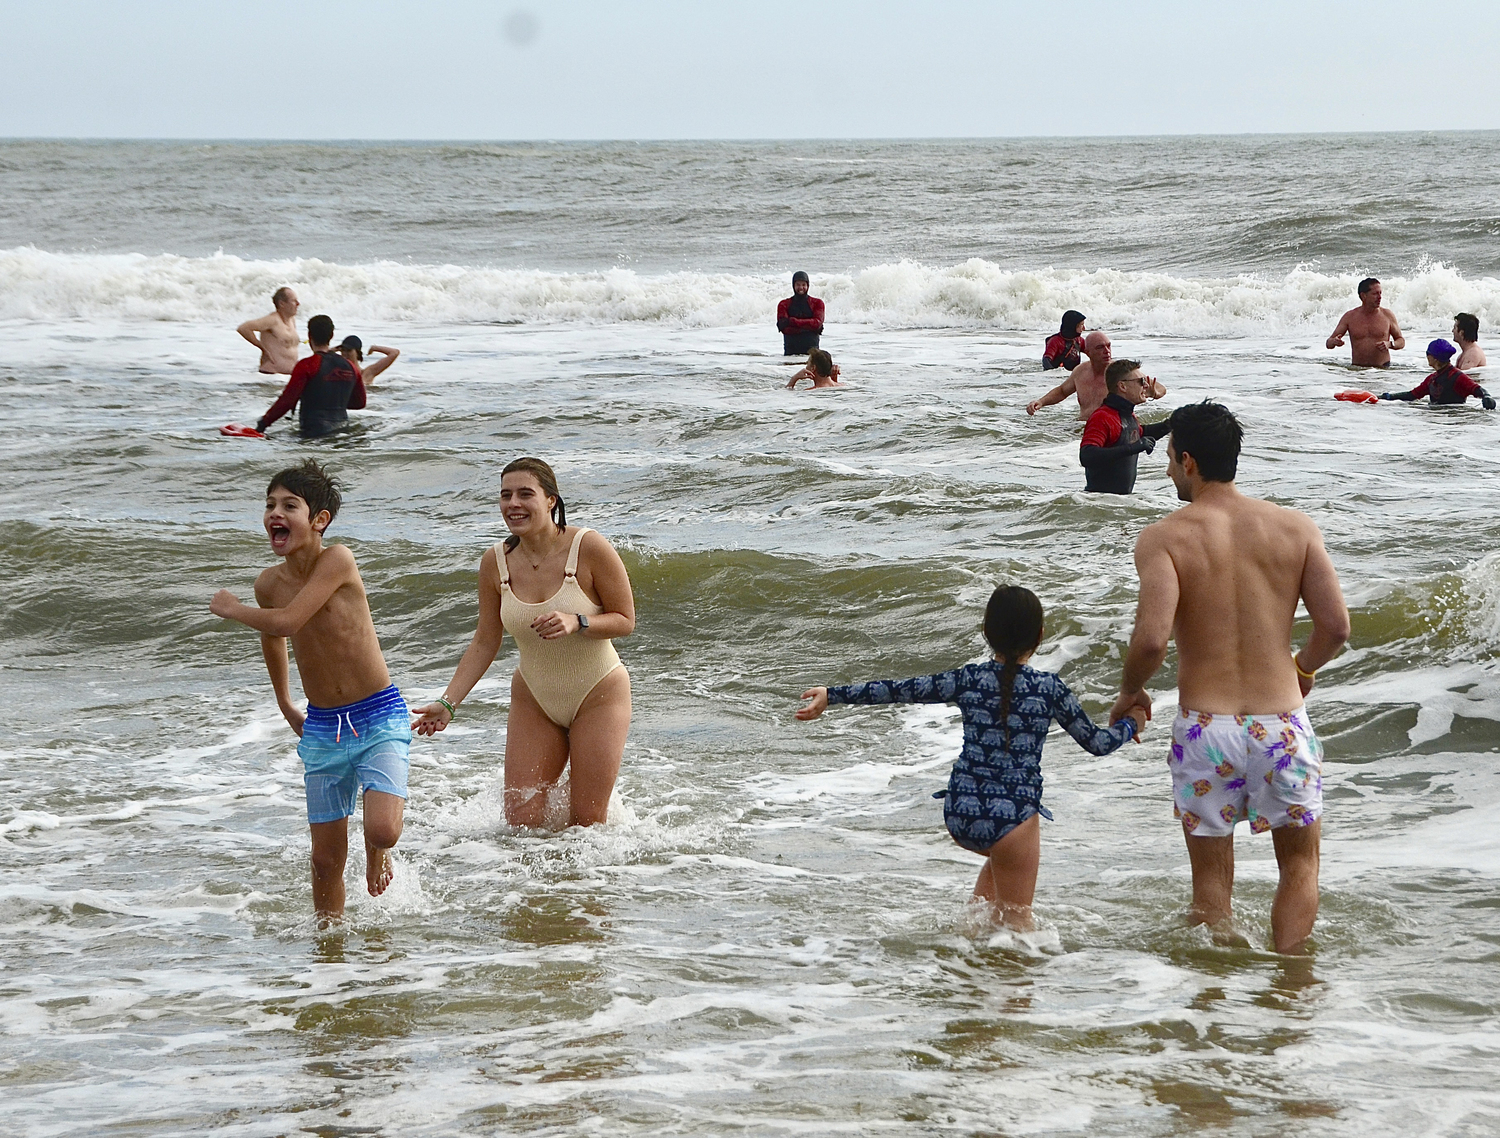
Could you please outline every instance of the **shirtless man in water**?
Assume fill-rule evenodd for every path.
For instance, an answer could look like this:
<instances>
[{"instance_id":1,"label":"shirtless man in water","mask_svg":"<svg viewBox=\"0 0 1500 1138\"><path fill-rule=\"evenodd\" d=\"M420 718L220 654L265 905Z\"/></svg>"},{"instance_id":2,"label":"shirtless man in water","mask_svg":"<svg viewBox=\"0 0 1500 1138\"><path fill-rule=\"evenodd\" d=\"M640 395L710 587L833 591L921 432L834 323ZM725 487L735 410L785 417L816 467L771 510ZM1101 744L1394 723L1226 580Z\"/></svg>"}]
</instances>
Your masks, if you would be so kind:
<instances>
[{"instance_id":1,"label":"shirtless man in water","mask_svg":"<svg viewBox=\"0 0 1500 1138\"><path fill-rule=\"evenodd\" d=\"M1187 506L1140 532L1135 555L1140 587L1137 615L1112 722L1138 707L1152 710L1145 686L1164 660L1170 638L1177 640L1179 701L1169 762L1174 788L1174 813L1181 819L1193 876L1192 919L1230 940L1235 822L1248 818L1252 834L1270 830L1281 876L1270 916L1276 952L1302 952L1317 914L1322 752L1303 705L1318 669L1340 651L1351 629L1339 582L1317 526L1301 513L1240 494L1234 483L1242 431L1234 416L1222 405L1205 402L1178 408L1171 418L1168 473ZM1300 599L1312 620L1312 635L1294 656L1289 639Z\"/></svg>"},{"instance_id":2,"label":"shirtless man in water","mask_svg":"<svg viewBox=\"0 0 1500 1138\"><path fill-rule=\"evenodd\" d=\"M1455 318L1453 329L1454 338L1459 350L1459 355L1453 365L1460 371L1486 366L1487 360L1485 353L1478 345L1479 323L1476 315L1468 313L1459 313Z\"/></svg>"},{"instance_id":3,"label":"shirtless man in water","mask_svg":"<svg viewBox=\"0 0 1500 1138\"><path fill-rule=\"evenodd\" d=\"M292 288L282 286L272 295L274 310L266 316L242 323L237 329L238 334L261 351L259 371L266 374L291 374L298 358L300 340L294 319L300 303Z\"/></svg>"},{"instance_id":4,"label":"shirtless man in water","mask_svg":"<svg viewBox=\"0 0 1500 1138\"><path fill-rule=\"evenodd\" d=\"M1326 342L1326 348L1333 349L1343 346L1345 334L1352 336L1351 363L1358 367L1389 367L1390 351L1404 349L1405 341L1395 317L1389 309L1381 307L1382 289L1379 279L1365 278L1357 287L1362 305L1345 313Z\"/></svg>"},{"instance_id":5,"label":"shirtless man in water","mask_svg":"<svg viewBox=\"0 0 1500 1138\"><path fill-rule=\"evenodd\" d=\"M1062 402L1070 395L1076 394L1079 406L1078 419L1086 422L1103 404L1108 392L1105 376L1112 359L1112 345L1108 336L1101 331L1093 331L1085 337L1083 351L1088 358L1070 373L1068 378L1041 397L1026 404L1027 415L1034 415L1039 409ZM1160 399L1167 393L1165 387L1154 378L1147 376L1144 390L1148 399Z\"/></svg>"}]
</instances>

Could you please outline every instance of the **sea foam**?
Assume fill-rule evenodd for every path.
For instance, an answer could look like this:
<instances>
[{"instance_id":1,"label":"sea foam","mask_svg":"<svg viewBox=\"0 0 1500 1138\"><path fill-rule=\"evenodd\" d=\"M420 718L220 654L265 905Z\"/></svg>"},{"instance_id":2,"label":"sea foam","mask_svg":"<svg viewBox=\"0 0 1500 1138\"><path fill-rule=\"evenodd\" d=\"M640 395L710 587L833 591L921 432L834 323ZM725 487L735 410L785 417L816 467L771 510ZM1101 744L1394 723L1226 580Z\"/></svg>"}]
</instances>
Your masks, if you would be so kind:
<instances>
[{"instance_id":1,"label":"sea foam","mask_svg":"<svg viewBox=\"0 0 1500 1138\"><path fill-rule=\"evenodd\" d=\"M135 254L72 254L23 247L0 251L0 319L55 320L102 318L197 322L237 322L268 309L270 293L285 283L299 290L304 315L325 310L337 319L422 324L659 322L691 328L767 323L787 288L784 277L688 272L647 275L623 268L584 273L389 262L346 265L312 259L250 260L221 253L207 258ZM932 266L910 261L875 265L848 274L818 274L813 289L826 300L829 323L1050 332L1063 308L1086 312L1092 326L1168 336L1231 336L1328 327L1355 302L1355 278L1300 266L1283 276L1179 277L1168 273L1007 268L975 257L956 265ZM1469 280L1442 264L1429 264L1414 275L1384 280L1385 302L1408 324L1445 325L1458 310L1476 313L1485 327L1500 319L1500 279Z\"/></svg>"}]
</instances>

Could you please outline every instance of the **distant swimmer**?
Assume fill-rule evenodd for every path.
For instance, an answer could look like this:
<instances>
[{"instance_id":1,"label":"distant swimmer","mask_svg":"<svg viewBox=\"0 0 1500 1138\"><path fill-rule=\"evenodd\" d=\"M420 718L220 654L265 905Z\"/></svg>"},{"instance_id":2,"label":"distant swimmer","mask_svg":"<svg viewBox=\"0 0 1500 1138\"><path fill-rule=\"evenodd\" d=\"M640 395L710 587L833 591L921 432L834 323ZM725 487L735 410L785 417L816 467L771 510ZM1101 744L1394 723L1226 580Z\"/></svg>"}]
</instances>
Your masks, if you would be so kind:
<instances>
[{"instance_id":1,"label":"distant swimmer","mask_svg":"<svg viewBox=\"0 0 1500 1138\"><path fill-rule=\"evenodd\" d=\"M1168 433L1170 420L1143 426L1135 416L1134 408L1147 400L1147 386L1153 381L1142 373L1138 360L1115 360L1106 371L1107 394L1102 405L1087 421L1080 446L1080 462L1086 470L1086 491L1127 495L1134 491L1140 453L1152 453L1156 440Z\"/></svg>"},{"instance_id":2,"label":"distant swimmer","mask_svg":"<svg viewBox=\"0 0 1500 1138\"><path fill-rule=\"evenodd\" d=\"M1452 360L1458 349L1446 340L1438 338L1429 344L1427 350L1427 362L1434 370L1419 386L1407 392L1381 393L1380 400L1417 401L1427 397L1430 406L1463 404L1472 395L1478 395L1485 410L1495 410L1496 402L1483 387L1453 365Z\"/></svg>"},{"instance_id":3,"label":"distant swimmer","mask_svg":"<svg viewBox=\"0 0 1500 1138\"><path fill-rule=\"evenodd\" d=\"M318 437L340 429L348 423L347 409L363 409L367 404L366 390L359 371L343 356L330 347L334 326L330 317L318 314L309 320L307 326L309 341L313 354L297 363L284 390L269 410L255 425L261 433L299 404L299 429L304 437Z\"/></svg>"},{"instance_id":4,"label":"distant swimmer","mask_svg":"<svg viewBox=\"0 0 1500 1138\"><path fill-rule=\"evenodd\" d=\"M501 473L500 509L511 536L484 552L478 571L478 626L442 697L416 710L416 732L427 735L446 729L457 709L494 660L506 631L515 639L520 659L512 675L504 754L504 815L511 826L539 827L546 822L548 796L567 768L570 772L569 824L585 826L604 823L621 764L632 712L630 676L611 643L635 630L635 604L626 568L608 539L587 528L567 525L565 507L551 466L538 458L518 458Z\"/></svg>"},{"instance_id":5,"label":"distant swimmer","mask_svg":"<svg viewBox=\"0 0 1500 1138\"><path fill-rule=\"evenodd\" d=\"M840 369L833 361L829 353L820 349L815 349L809 353L807 364L795 374L786 385L788 389L794 389L803 378L812 380L813 388L824 388L842 386L839 381Z\"/></svg>"},{"instance_id":6,"label":"distant swimmer","mask_svg":"<svg viewBox=\"0 0 1500 1138\"><path fill-rule=\"evenodd\" d=\"M371 344L370 351L383 357L365 365L362 340L357 336L352 335L345 338L336 349L339 354L353 366L367 388L375 378L392 365L400 354L399 349Z\"/></svg>"},{"instance_id":7,"label":"distant swimmer","mask_svg":"<svg viewBox=\"0 0 1500 1138\"><path fill-rule=\"evenodd\" d=\"M1487 365L1487 359L1483 350L1478 346L1479 324L1478 318L1475 314L1461 313L1454 318L1453 334L1459 350L1459 355L1454 364L1461 372Z\"/></svg>"},{"instance_id":8,"label":"distant swimmer","mask_svg":"<svg viewBox=\"0 0 1500 1138\"><path fill-rule=\"evenodd\" d=\"M808 295L810 283L807 273L798 270L792 277L793 296L779 302L777 313L777 326L784 339L784 355L804 355L819 347L820 335L824 327L824 301Z\"/></svg>"},{"instance_id":9,"label":"distant swimmer","mask_svg":"<svg viewBox=\"0 0 1500 1138\"><path fill-rule=\"evenodd\" d=\"M986 904L993 918L1015 929L1030 930L1040 850L1040 817L1053 818L1042 802L1043 781L1040 766L1044 743L1054 718L1089 754L1107 755L1142 732L1146 711L1127 708L1113 727L1095 726L1067 685L1055 674L1027 666L1043 636L1043 607L1033 592L1018 586L1000 586L992 593L983 619L983 633L995 659L928 676L808 689L801 698L811 701L795 713L798 720L818 719L830 704L948 703L958 705L963 721L963 745L944 792L944 822L957 845L985 857L970 900Z\"/></svg>"},{"instance_id":10,"label":"distant swimmer","mask_svg":"<svg viewBox=\"0 0 1500 1138\"><path fill-rule=\"evenodd\" d=\"M1077 396L1079 407L1078 419L1086 422L1103 403L1107 393L1105 376L1112 358L1112 345L1108 336L1101 331L1093 331L1085 336L1083 351L1087 360L1072 371L1067 379L1040 398L1029 403L1026 408L1028 415L1034 415L1038 409L1060 403L1072 394ZM1159 399L1167 395L1167 389L1153 378L1147 377L1149 381L1146 391L1148 398Z\"/></svg>"},{"instance_id":11,"label":"distant swimmer","mask_svg":"<svg viewBox=\"0 0 1500 1138\"><path fill-rule=\"evenodd\" d=\"M1042 360L1043 371L1061 368L1072 370L1080 366L1086 320L1084 315L1074 310L1068 310L1062 315L1060 331L1046 340Z\"/></svg>"},{"instance_id":12,"label":"distant swimmer","mask_svg":"<svg viewBox=\"0 0 1500 1138\"><path fill-rule=\"evenodd\" d=\"M1140 532L1135 551L1140 600L1112 720L1152 707L1145 688L1176 639L1178 704L1169 759L1175 815L1181 822L1193 872L1191 923L1207 925L1224 941L1237 939L1231 924L1235 824L1247 819L1252 835L1270 831L1281 878L1270 913L1276 952L1301 952L1317 917L1323 751L1303 706L1319 668L1334 657L1348 638L1351 626L1335 570L1317 526L1301 513L1243 495L1234 484L1243 430L1222 405L1205 402L1177 408L1171 418L1168 472L1185 507ZM1301 602L1313 626L1307 642L1294 655L1290 639Z\"/></svg>"},{"instance_id":13,"label":"distant swimmer","mask_svg":"<svg viewBox=\"0 0 1500 1138\"><path fill-rule=\"evenodd\" d=\"M348 840L348 820L362 797L367 889L372 896L385 892L395 871L389 854L401 836L407 795L411 733L408 708L387 670L355 558L347 546L322 542L342 503L339 488L320 465L309 460L275 474L267 488L263 523L272 550L283 562L261 572L254 583L255 606L243 604L227 588L213 595L210 612L258 630L265 663L281 713L300 740L297 751L303 763L311 844L313 901L317 914L325 923L341 918L345 907L344 871ZM290 640L307 705L305 713L294 704L289 685L287 641Z\"/></svg>"},{"instance_id":14,"label":"distant swimmer","mask_svg":"<svg viewBox=\"0 0 1500 1138\"><path fill-rule=\"evenodd\" d=\"M1326 348L1333 349L1343 346L1345 334L1352 337L1351 361L1354 366L1389 367L1390 351L1404 349L1405 341L1395 317L1389 309L1381 307L1382 284L1377 278L1366 278L1356 287L1362 305L1345 313L1326 342Z\"/></svg>"},{"instance_id":15,"label":"distant swimmer","mask_svg":"<svg viewBox=\"0 0 1500 1138\"><path fill-rule=\"evenodd\" d=\"M237 329L238 334L262 352L258 371L267 374L290 374L297 362L300 342L295 319L300 303L294 291L284 285L272 295L274 309L268 315L242 323Z\"/></svg>"}]
</instances>

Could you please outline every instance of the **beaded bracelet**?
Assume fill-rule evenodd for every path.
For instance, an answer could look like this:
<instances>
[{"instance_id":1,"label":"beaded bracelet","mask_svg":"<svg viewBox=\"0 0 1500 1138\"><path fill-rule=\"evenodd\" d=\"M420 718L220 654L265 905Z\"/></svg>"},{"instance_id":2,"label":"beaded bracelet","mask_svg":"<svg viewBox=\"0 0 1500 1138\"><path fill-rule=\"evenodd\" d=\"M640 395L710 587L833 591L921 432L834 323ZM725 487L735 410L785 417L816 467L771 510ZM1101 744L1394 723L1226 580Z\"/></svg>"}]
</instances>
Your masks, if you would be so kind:
<instances>
[{"instance_id":1,"label":"beaded bracelet","mask_svg":"<svg viewBox=\"0 0 1500 1138\"><path fill-rule=\"evenodd\" d=\"M456 707L444 697L440 696L436 698L436 702L445 708L448 712L450 717L450 721L456 718Z\"/></svg>"},{"instance_id":2,"label":"beaded bracelet","mask_svg":"<svg viewBox=\"0 0 1500 1138\"><path fill-rule=\"evenodd\" d=\"M1297 660L1296 653L1292 653L1292 660L1294 668L1299 676L1306 679L1315 679L1316 671L1310 672L1303 670Z\"/></svg>"}]
</instances>

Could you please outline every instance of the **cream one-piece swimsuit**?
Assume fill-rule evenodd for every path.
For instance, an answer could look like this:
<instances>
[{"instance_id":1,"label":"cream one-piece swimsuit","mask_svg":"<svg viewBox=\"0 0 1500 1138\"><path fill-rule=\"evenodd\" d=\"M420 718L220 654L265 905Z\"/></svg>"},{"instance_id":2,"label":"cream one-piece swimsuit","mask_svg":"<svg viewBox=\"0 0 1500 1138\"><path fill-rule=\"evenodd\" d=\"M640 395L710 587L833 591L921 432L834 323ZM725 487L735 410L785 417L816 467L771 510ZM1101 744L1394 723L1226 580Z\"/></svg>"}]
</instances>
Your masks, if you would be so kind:
<instances>
[{"instance_id":1,"label":"cream one-piece swimsuit","mask_svg":"<svg viewBox=\"0 0 1500 1138\"><path fill-rule=\"evenodd\" d=\"M569 728L584 699L606 676L623 666L610 640L594 640L577 633L545 641L530 627L536 618L554 610L593 617L606 610L589 599L577 582L576 573L581 540L590 529L579 527L571 546L565 568L563 584L549 599L533 604L520 601L509 588L510 578L503 541L494 546L501 577L501 619L505 630L517 641L520 659L517 670L546 716L560 727Z\"/></svg>"}]
</instances>

